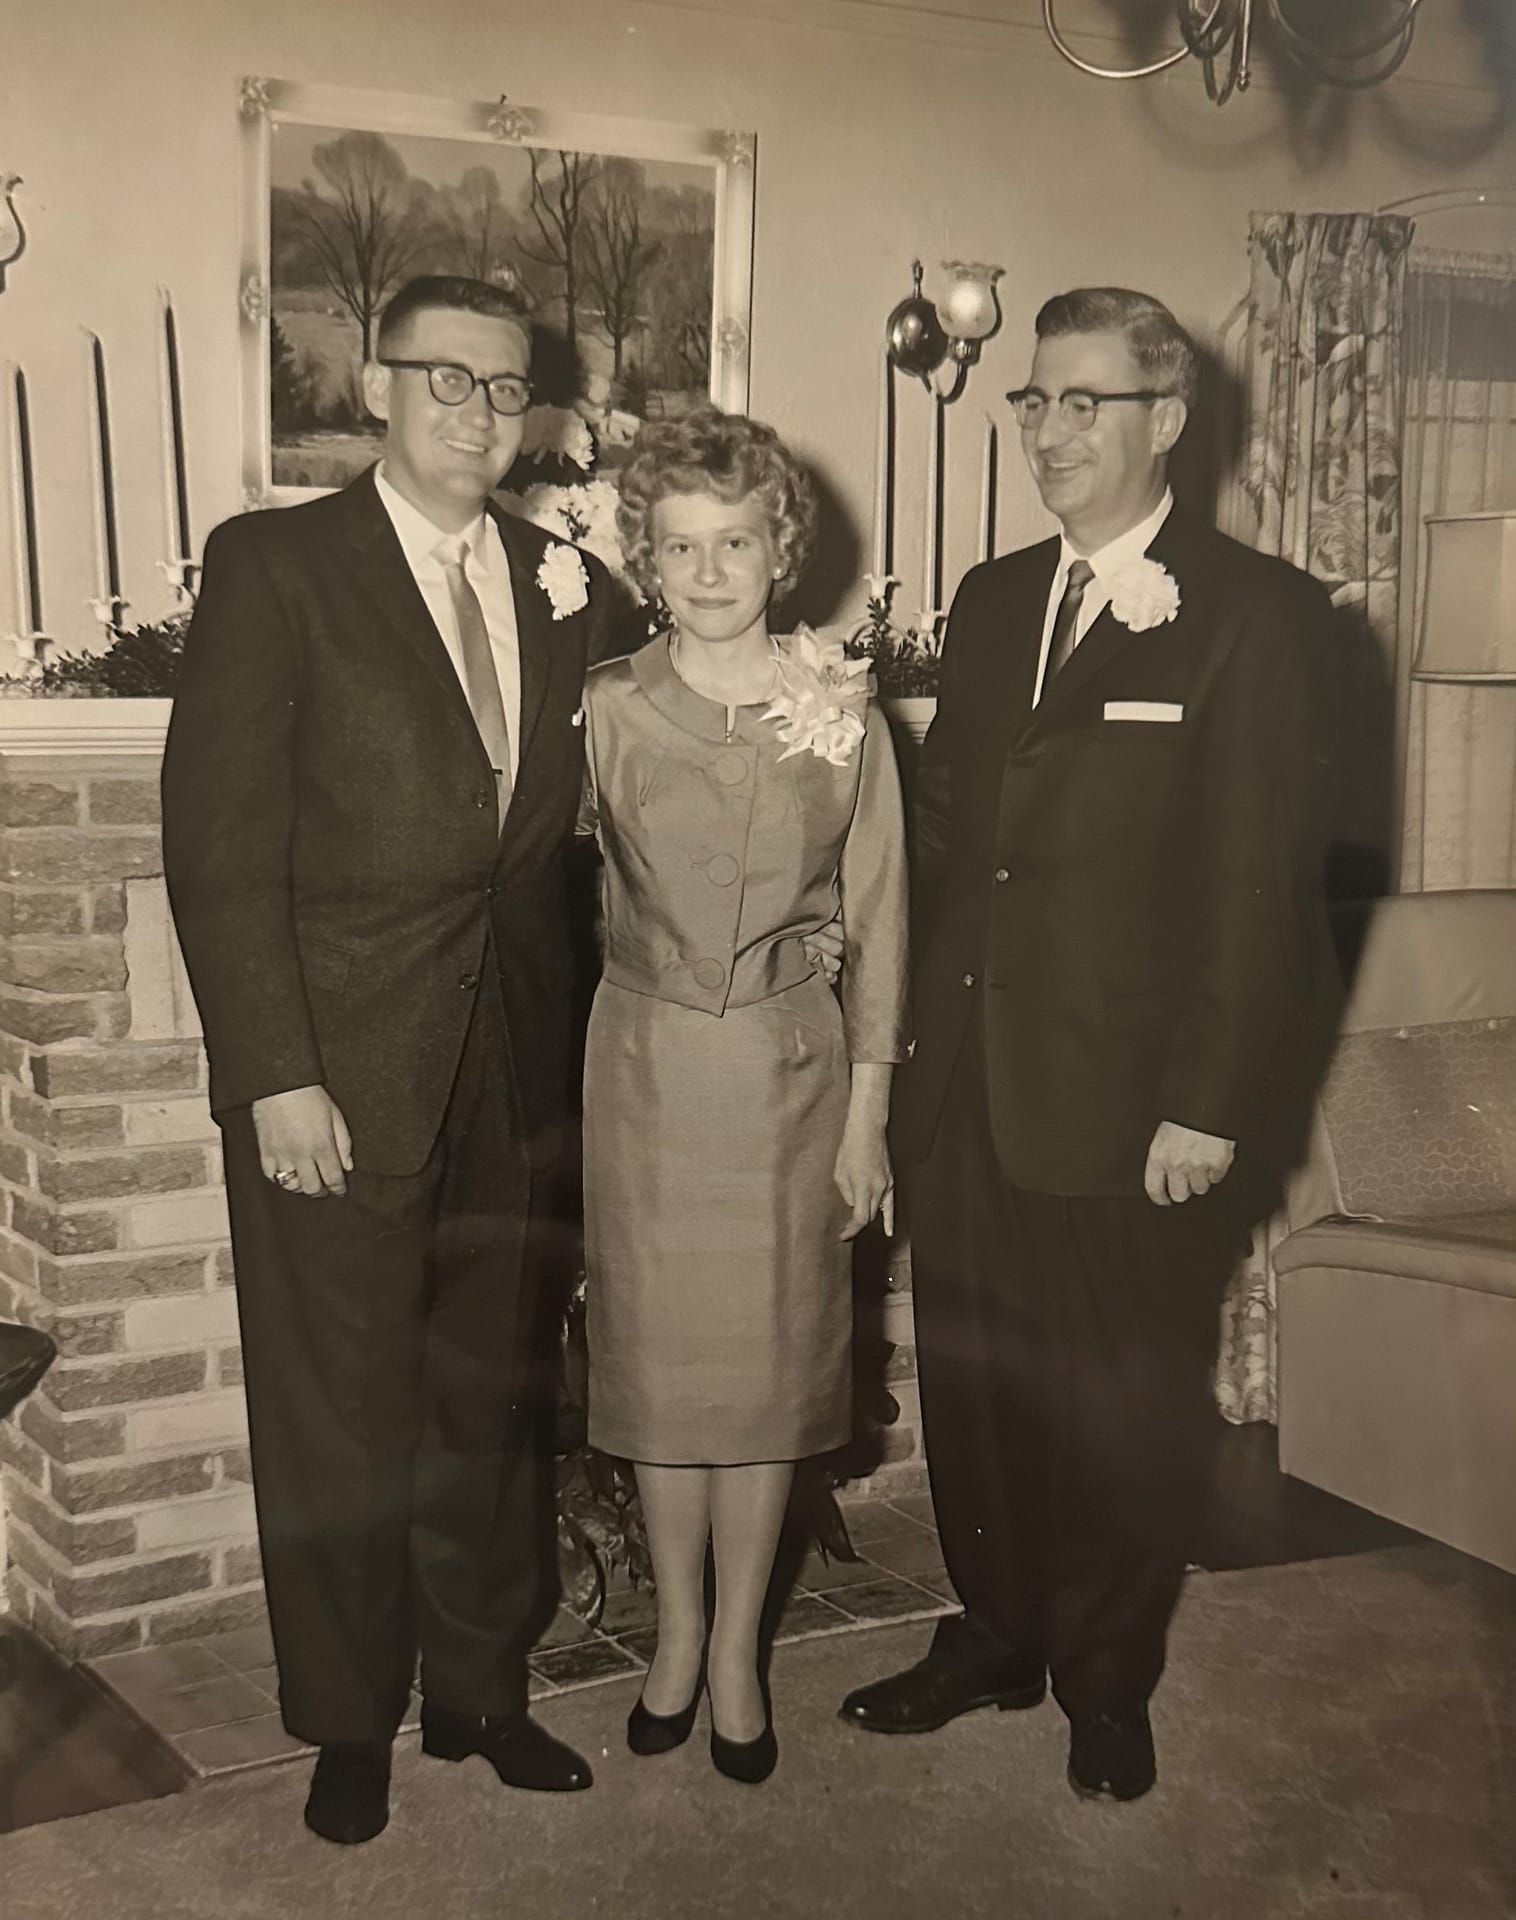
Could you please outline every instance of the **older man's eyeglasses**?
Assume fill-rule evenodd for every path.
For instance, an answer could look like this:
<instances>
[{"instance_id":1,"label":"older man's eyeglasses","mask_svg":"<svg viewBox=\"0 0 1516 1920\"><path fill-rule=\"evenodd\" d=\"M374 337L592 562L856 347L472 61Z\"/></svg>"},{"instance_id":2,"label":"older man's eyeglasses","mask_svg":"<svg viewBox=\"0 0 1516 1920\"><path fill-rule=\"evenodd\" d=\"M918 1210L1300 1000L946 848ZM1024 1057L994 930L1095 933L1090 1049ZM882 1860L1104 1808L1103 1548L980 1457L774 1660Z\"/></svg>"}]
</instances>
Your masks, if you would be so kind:
<instances>
[{"instance_id":1,"label":"older man's eyeglasses","mask_svg":"<svg viewBox=\"0 0 1516 1920\"><path fill-rule=\"evenodd\" d=\"M490 407L498 416L519 417L529 407L532 389L529 382L513 374L477 375L462 365L405 359L381 358L377 364L392 369L426 372L431 396L442 405L460 407L470 400L477 387L483 387Z\"/></svg>"},{"instance_id":2,"label":"older man's eyeglasses","mask_svg":"<svg viewBox=\"0 0 1516 1920\"><path fill-rule=\"evenodd\" d=\"M1139 390L1124 392L1102 392L1078 389L1067 389L1053 397L1034 386L1006 393L1020 428L1036 428L1042 424L1050 408L1055 409L1062 424L1077 432L1086 432L1093 426L1101 406L1118 402L1150 403L1171 396L1157 390Z\"/></svg>"}]
</instances>

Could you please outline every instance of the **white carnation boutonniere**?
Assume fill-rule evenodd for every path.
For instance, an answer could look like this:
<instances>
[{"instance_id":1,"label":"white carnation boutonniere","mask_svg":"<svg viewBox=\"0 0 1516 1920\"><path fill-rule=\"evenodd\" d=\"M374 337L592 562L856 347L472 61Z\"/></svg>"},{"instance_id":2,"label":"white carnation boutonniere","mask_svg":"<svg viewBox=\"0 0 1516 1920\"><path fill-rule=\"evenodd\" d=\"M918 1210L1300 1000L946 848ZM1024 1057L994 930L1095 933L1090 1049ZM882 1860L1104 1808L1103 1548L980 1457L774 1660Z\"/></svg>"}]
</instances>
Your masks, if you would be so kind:
<instances>
[{"instance_id":1,"label":"white carnation boutonniere","mask_svg":"<svg viewBox=\"0 0 1516 1920\"><path fill-rule=\"evenodd\" d=\"M588 603L588 576L581 556L573 547L555 542L549 546L536 575L536 583L546 594L551 603L553 621L560 621L581 611Z\"/></svg>"},{"instance_id":2,"label":"white carnation boutonniere","mask_svg":"<svg viewBox=\"0 0 1516 1920\"><path fill-rule=\"evenodd\" d=\"M1160 562L1144 556L1119 569L1111 583L1110 609L1115 619L1134 632L1142 632L1174 620L1181 603L1177 582Z\"/></svg>"},{"instance_id":3,"label":"white carnation boutonniere","mask_svg":"<svg viewBox=\"0 0 1516 1920\"><path fill-rule=\"evenodd\" d=\"M806 750L838 767L850 762L865 734L867 703L870 691L870 664L867 658L848 658L840 641L823 640L802 626L786 641L776 643L779 688L763 718L774 721L785 748L781 761Z\"/></svg>"}]
</instances>

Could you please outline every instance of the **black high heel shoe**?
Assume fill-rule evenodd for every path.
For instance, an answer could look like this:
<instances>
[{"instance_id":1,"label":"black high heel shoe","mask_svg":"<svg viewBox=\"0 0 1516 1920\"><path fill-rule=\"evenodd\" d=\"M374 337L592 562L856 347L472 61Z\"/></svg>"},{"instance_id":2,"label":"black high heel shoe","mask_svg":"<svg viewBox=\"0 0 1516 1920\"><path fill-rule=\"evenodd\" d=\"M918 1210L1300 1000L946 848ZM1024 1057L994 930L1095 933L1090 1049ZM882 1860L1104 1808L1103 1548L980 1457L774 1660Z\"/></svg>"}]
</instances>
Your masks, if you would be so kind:
<instances>
[{"instance_id":1,"label":"black high heel shoe","mask_svg":"<svg viewBox=\"0 0 1516 1920\"><path fill-rule=\"evenodd\" d=\"M703 1661L692 1697L686 1708L672 1715L656 1715L646 1708L640 1695L629 1714L626 1731L627 1744L632 1753L641 1757L650 1757L672 1752L687 1742L692 1731L705 1681Z\"/></svg>"},{"instance_id":2,"label":"black high heel shoe","mask_svg":"<svg viewBox=\"0 0 1516 1920\"><path fill-rule=\"evenodd\" d=\"M729 1741L716 1730L713 1719L710 1740L710 1752L713 1765L725 1777L744 1784L760 1785L772 1774L777 1763L778 1747L772 1721L772 1711L766 1704L766 1722L763 1732L750 1742Z\"/></svg>"}]
</instances>

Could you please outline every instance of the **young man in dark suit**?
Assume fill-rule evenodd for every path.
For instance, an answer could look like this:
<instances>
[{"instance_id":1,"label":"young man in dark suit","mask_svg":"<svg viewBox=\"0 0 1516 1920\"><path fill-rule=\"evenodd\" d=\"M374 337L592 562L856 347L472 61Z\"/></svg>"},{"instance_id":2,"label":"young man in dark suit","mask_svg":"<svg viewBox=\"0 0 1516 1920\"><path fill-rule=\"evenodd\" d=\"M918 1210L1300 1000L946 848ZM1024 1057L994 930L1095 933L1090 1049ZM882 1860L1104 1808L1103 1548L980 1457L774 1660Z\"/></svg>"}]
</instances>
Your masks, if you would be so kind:
<instances>
[{"instance_id":1,"label":"young man in dark suit","mask_svg":"<svg viewBox=\"0 0 1516 1920\"><path fill-rule=\"evenodd\" d=\"M849 1696L843 1717L878 1732L924 1732L977 1705L1034 1706L1051 1684L1071 1723L1069 1778L1079 1792L1129 1800L1157 1777L1147 1710L1207 1482L1220 1293L1295 1146L1333 981L1320 888L1313 680L1331 612L1325 592L1303 573L1225 538L1172 504L1165 469L1195 396L1195 349L1164 306L1138 292L1098 288L1058 296L1041 310L1029 385L1012 396L1030 469L1061 536L973 569L957 594L946 634L940 702L917 782L919 915L915 1049L897 1100L897 1151L914 1166L911 1212L924 1435L946 1561L965 1613L942 1623L923 1662Z\"/></svg>"},{"instance_id":2,"label":"young man in dark suit","mask_svg":"<svg viewBox=\"0 0 1516 1920\"><path fill-rule=\"evenodd\" d=\"M523 305L499 287L431 277L399 291L382 317L364 398L385 425L384 460L343 490L292 509L235 518L212 535L169 732L163 780L166 877L211 1061L212 1104L223 1130L260 1532L285 1725L320 1750L305 1819L328 1840L370 1839L387 1821L390 1752L420 1652L424 1751L451 1760L482 1754L508 1784L559 1791L589 1786L590 1768L527 1717L525 1657L550 1577L552 1525L529 1385L541 1188L570 1110L569 976L564 864L581 787L580 690L607 612L603 569L488 500L521 446L532 342Z\"/></svg>"}]
</instances>

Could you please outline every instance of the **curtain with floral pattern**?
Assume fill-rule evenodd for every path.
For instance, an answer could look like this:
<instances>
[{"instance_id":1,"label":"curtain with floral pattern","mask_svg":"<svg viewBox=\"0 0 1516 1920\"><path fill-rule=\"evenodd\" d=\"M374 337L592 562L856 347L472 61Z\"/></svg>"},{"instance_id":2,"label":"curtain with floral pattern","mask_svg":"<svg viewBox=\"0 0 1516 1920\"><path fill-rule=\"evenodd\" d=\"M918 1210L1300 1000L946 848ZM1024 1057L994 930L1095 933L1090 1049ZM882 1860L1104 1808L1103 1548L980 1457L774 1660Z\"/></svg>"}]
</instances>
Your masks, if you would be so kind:
<instances>
[{"instance_id":1,"label":"curtain with floral pattern","mask_svg":"<svg viewBox=\"0 0 1516 1920\"><path fill-rule=\"evenodd\" d=\"M1405 261L1413 227L1405 218L1389 215L1272 213L1254 215L1249 233L1250 278L1244 368L1247 427L1241 536L1323 580L1341 616L1334 641L1339 657L1323 664L1322 688L1336 717L1352 722L1335 742L1331 762L1329 888L1342 895L1383 890L1389 869L1393 729L1390 699L1398 628L1402 392L1401 337ZM1270 1252L1279 1230L1272 1223L1258 1232L1251 1257L1226 1292L1216 1387L1218 1405L1232 1422L1275 1418L1275 1291Z\"/></svg>"}]
</instances>

